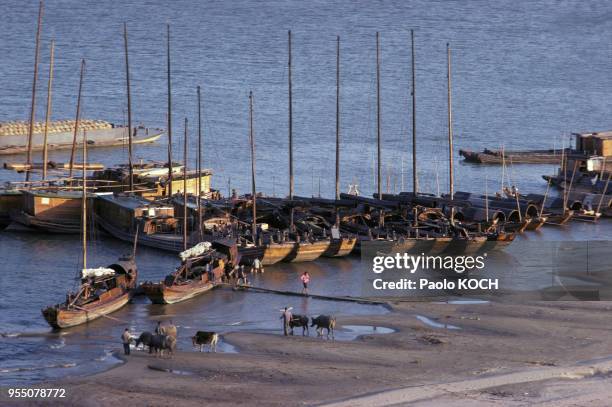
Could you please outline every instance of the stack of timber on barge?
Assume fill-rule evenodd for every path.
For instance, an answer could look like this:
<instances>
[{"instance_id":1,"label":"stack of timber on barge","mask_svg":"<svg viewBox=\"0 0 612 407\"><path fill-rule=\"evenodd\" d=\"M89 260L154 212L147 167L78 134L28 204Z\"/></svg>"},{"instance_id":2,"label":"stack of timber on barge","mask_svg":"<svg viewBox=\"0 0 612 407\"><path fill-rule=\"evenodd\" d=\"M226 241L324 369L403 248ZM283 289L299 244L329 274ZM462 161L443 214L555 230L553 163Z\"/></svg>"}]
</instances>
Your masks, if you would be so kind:
<instances>
[{"instance_id":1,"label":"stack of timber on barge","mask_svg":"<svg viewBox=\"0 0 612 407\"><path fill-rule=\"evenodd\" d=\"M146 164L135 164L132 169L134 190L130 192L151 200L163 197L168 197L170 190L174 193L182 193L186 186L188 194L196 194L200 191L203 198L215 199L219 198L219 192L211 188L212 170L187 171L187 182L184 182L184 166L177 164L172 164L172 183L169 182L168 165L163 165L151 163ZM92 178L99 181L112 182L104 191L118 193L126 191L126 187L129 183L129 166L120 166L94 172Z\"/></svg>"},{"instance_id":2,"label":"stack of timber on barge","mask_svg":"<svg viewBox=\"0 0 612 407\"><path fill-rule=\"evenodd\" d=\"M79 122L79 131L86 130L88 139L88 147L102 147L125 146L128 141L128 128L100 120L81 120ZM29 123L21 121L0 123L0 155L19 154L27 152ZM47 150L66 149L73 148L75 125L75 120L50 121L47 133ZM151 129L143 127L135 127L133 131L132 143L151 143L160 138L163 133L161 129ZM32 140L32 150L37 151L42 150L44 146L44 136L45 122L35 122Z\"/></svg>"},{"instance_id":3,"label":"stack of timber on barge","mask_svg":"<svg viewBox=\"0 0 612 407\"><path fill-rule=\"evenodd\" d=\"M575 148L531 150L515 151L517 150L499 150L486 148L481 152L477 152L469 150L459 150L459 154L464 157L465 161L482 164L492 164L503 165L504 163L521 164L555 164L560 162L562 156L571 161L577 160L582 161L597 157L612 157L612 131L597 132L573 133L575 142Z\"/></svg>"},{"instance_id":4,"label":"stack of timber on barge","mask_svg":"<svg viewBox=\"0 0 612 407\"><path fill-rule=\"evenodd\" d=\"M516 164L553 164L559 162L562 153L562 149L556 150L552 149L515 151L511 150L493 150L485 148L482 152L477 152L469 150L460 149L459 154L464 157L465 161L473 163L502 165L504 162ZM571 157L584 157L584 155L565 148L565 154Z\"/></svg>"}]
</instances>

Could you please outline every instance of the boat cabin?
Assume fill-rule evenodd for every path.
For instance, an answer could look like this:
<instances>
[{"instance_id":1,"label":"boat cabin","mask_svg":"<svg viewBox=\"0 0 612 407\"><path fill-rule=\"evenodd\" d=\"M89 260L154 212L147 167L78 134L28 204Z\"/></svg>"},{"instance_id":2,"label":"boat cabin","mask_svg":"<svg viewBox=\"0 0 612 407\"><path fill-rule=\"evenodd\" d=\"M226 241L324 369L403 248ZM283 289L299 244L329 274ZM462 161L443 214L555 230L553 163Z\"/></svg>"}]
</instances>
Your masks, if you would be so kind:
<instances>
[{"instance_id":1,"label":"boat cabin","mask_svg":"<svg viewBox=\"0 0 612 407\"><path fill-rule=\"evenodd\" d=\"M23 204L23 211L30 215L42 220L55 221L72 221L79 222L81 217L82 196L82 192L78 191L26 191L22 192Z\"/></svg>"},{"instance_id":2,"label":"boat cabin","mask_svg":"<svg viewBox=\"0 0 612 407\"><path fill-rule=\"evenodd\" d=\"M174 207L170 205L166 205L162 203L153 202L138 196L120 195L99 195L95 203L95 210L96 216L106 223L125 232L134 233L138 224L143 226L139 226L141 232L148 234L160 232L167 232L176 229L176 225L177 221L174 217Z\"/></svg>"}]
</instances>

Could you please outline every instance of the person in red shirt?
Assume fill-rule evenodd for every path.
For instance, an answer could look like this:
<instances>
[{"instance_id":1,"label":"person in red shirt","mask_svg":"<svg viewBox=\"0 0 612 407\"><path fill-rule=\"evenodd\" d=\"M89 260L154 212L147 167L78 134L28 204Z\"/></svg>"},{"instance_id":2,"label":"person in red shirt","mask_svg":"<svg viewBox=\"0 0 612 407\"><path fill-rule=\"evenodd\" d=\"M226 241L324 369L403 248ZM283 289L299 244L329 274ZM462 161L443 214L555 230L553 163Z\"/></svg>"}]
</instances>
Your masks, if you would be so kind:
<instances>
[{"instance_id":1,"label":"person in red shirt","mask_svg":"<svg viewBox=\"0 0 612 407\"><path fill-rule=\"evenodd\" d=\"M303 272L300 278L302 282L303 285L302 294L308 294L308 285L310 281L310 276L308 272L306 271L304 272Z\"/></svg>"}]
</instances>

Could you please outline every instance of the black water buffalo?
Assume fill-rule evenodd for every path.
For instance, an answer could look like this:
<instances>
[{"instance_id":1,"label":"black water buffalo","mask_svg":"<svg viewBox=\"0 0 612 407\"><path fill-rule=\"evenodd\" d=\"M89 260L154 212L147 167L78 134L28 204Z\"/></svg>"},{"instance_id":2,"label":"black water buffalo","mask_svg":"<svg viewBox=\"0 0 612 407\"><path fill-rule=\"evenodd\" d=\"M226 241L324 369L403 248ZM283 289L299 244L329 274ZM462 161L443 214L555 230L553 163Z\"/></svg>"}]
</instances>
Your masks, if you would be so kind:
<instances>
[{"instance_id":1,"label":"black water buffalo","mask_svg":"<svg viewBox=\"0 0 612 407\"><path fill-rule=\"evenodd\" d=\"M168 350L168 354L172 355L176 347L176 338L171 336L163 335L156 335L158 334L152 336L150 343L150 352L154 351L157 357L158 354L163 357L164 350Z\"/></svg>"},{"instance_id":2,"label":"black water buffalo","mask_svg":"<svg viewBox=\"0 0 612 407\"><path fill-rule=\"evenodd\" d=\"M318 317L312 318L312 322L311 327L316 326L317 336L322 336L322 330L325 329L327 330L327 337L328 339L331 331L332 339L334 339L334 331L336 323L336 318L332 316L324 315L319 315Z\"/></svg>"},{"instance_id":3,"label":"black water buffalo","mask_svg":"<svg viewBox=\"0 0 612 407\"><path fill-rule=\"evenodd\" d=\"M219 339L219 335L215 332L203 331L198 331L192 338L192 343L195 348L198 344L200 348L200 352L202 352L204 346L209 344L209 352L211 351L216 352L216 347Z\"/></svg>"},{"instance_id":4,"label":"black water buffalo","mask_svg":"<svg viewBox=\"0 0 612 407\"><path fill-rule=\"evenodd\" d=\"M143 346L143 351L146 345L149 349L149 353L152 353L151 344L152 337L155 335L150 332L146 331L141 333L141 334L136 341L136 349L142 342Z\"/></svg>"},{"instance_id":5,"label":"black water buffalo","mask_svg":"<svg viewBox=\"0 0 612 407\"><path fill-rule=\"evenodd\" d=\"M292 335L294 334L293 329L295 327L302 327L303 331L303 336L305 335L309 335L309 329L308 325L309 319L308 317L304 315L294 314L291 319L289 324L290 328L290 334Z\"/></svg>"}]
</instances>

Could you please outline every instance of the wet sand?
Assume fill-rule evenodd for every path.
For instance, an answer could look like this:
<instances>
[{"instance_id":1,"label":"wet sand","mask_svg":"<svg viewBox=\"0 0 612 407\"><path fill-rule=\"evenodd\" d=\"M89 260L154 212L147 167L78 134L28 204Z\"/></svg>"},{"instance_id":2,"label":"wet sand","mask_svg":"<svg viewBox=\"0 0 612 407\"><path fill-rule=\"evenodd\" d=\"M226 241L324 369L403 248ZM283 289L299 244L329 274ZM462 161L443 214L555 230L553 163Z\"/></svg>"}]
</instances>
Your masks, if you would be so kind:
<instances>
[{"instance_id":1,"label":"wet sand","mask_svg":"<svg viewBox=\"0 0 612 407\"><path fill-rule=\"evenodd\" d=\"M512 405L536 404L549 405L607 405L612 395L612 328L609 323L612 312L612 304L607 302L538 302L518 304L503 302L472 304L404 303L391 303L394 312L383 315L346 317L338 316L339 330L344 325L373 325L396 329L395 333L363 335L352 341L317 339L313 330L310 337L241 332L224 335L224 340L239 348L239 353L200 353L190 349L181 349L170 359L155 358L141 351L133 352L125 364L96 375L42 384L36 387L66 387L69 402L85 406L116 404L135 406L154 405L199 405L211 403L218 405L311 405L366 406L413 403L417 405L486 405L497 402ZM460 329L435 328L416 316L424 316L437 323L454 325Z\"/></svg>"}]
</instances>

